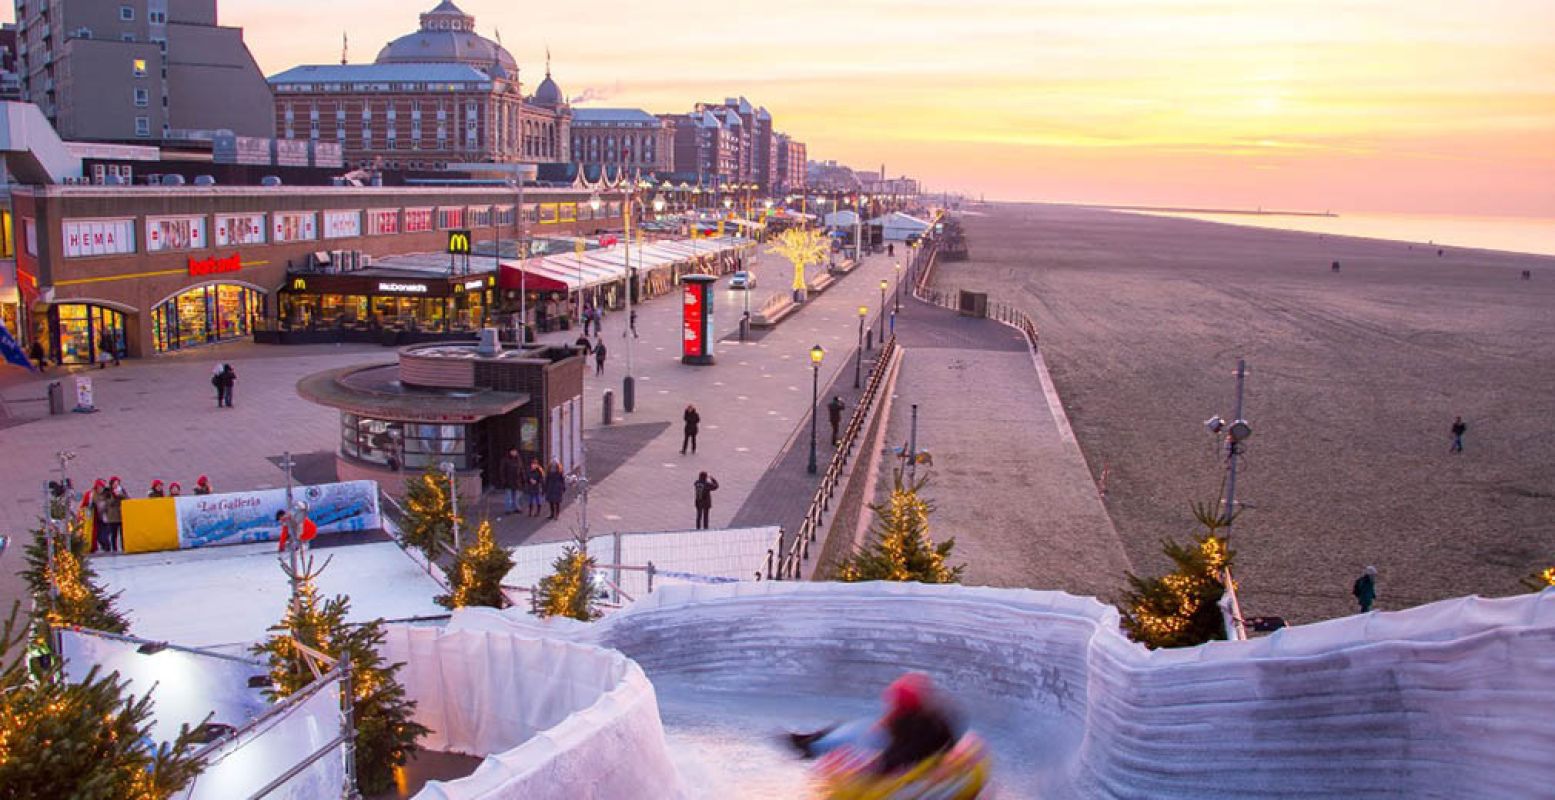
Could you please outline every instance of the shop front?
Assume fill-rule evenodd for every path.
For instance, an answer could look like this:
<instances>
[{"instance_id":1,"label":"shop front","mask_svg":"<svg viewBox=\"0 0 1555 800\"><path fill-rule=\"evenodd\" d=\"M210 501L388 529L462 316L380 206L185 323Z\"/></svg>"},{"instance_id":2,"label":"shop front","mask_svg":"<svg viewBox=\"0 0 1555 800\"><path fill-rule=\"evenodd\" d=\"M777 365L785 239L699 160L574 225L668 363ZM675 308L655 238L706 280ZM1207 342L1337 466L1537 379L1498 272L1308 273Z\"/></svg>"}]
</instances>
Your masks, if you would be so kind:
<instances>
[{"instance_id":1,"label":"shop front","mask_svg":"<svg viewBox=\"0 0 1555 800\"><path fill-rule=\"evenodd\" d=\"M491 272L458 276L432 276L376 270L364 270L350 275L292 274L278 295L279 321L275 331L255 336L256 340L280 343L301 343L347 341L369 341L402 344L451 338L468 338L489 323L497 283Z\"/></svg>"},{"instance_id":2,"label":"shop front","mask_svg":"<svg viewBox=\"0 0 1555 800\"><path fill-rule=\"evenodd\" d=\"M126 316L122 311L105 305L83 302L79 303L59 303L49 306L46 313L37 315L39 328L34 332L38 339L47 343L46 348L50 361L61 364L89 364L125 354L126 332Z\"/></svg>"},{"instance_id":3,"label":"shop front","mask_svg":"<svg viewBox=\"0 0 1555 800\"><path fill-rule=\"evenodd\" d=\"M255 321L263 318L265 310L265 296L263 291L242 284L220 283L189 289L173 296L153 308L151 317L154 351L159 353L250 336L253 330Z\"/></svg>"}]
</instances>

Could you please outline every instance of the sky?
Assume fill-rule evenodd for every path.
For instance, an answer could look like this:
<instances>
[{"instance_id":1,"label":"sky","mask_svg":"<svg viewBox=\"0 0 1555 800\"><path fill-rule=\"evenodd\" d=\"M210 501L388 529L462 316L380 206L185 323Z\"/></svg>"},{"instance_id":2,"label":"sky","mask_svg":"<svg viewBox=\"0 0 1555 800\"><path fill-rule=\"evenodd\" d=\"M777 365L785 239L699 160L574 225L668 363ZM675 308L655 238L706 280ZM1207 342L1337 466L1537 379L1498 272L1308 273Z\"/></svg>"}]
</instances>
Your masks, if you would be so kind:
<instances>
[{"instance_id":1,"label":"sky","mask_svg":"<svg viewBox=\"0 0 1555 800\"><path fill-rule=\"evenodd\" d=\"M994 199L1246 208L1555 217L1555 0L814 0L551 3L457 0L485 36L497 36L515 55L530 89L543 74L547 46L557 82L582 105L639 107L655 113L686 111L694 102L743 95L771 110L778 128L807 143L810 157L921 178L930 189L961 191ZM343 30L349 33L351 62L369 62L385 42L412 29L436 0L221 0L222 22L245 27L247 43L267 75L301 63L338 63Z\"/></svg>"}]
</instances>

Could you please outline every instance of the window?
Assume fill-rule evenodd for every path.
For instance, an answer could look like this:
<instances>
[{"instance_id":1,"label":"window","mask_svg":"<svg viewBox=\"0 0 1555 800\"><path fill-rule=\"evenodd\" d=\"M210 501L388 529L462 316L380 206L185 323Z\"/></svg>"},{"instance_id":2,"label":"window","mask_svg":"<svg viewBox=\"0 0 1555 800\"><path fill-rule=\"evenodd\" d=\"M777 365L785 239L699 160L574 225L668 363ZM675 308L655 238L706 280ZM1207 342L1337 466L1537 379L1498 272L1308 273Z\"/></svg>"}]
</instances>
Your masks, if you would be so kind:
<instances>
[{"instance_id":1,"label":"window","mask_svg":"<svg viewBox=\"0 0 1555 800\"><path fill-rule=\"evenodd\" d=\"M356 210L323 212L324 238L344 238L361 236L361 212Z\"/></svg>"},{"instance_id":2,"label":"window","mask_svg":"<svg viewBox=\"0 0 1555 800\"><path fill-rule=\"evenodd\" d=\"M135 252L135 220L131 218L116 218L118 219L64 220L62 230L65 257L69 258L107 255L130 254ZM32 219L24 219L27 252L36 255L36 234Z\"/></svg>"},{"instance_id":3,"label":"window","mask_svg":"<svg viewBox=\"0 0 1555 800\"><path fill-rule=\"evenodd\" d=\"M166 12L153 10L148 12L148 21L153 24L166 24L167 19Z\"/></svg>"},{"instance_id":4,"label":"window","mask_svg":"<svg viewBox=\"0 0 1555 800\"><path fill-rule=\"evenodd\" d=\"M130 33L122 33L121 36L121 41L126 42L132 43L136 41L134 34Z\"/></svg>"},{"instance_id":5,"label":"window","mask_svg":"<svg viewBox=\"0 0 1555 800\"><path fill-rule=\"evenodd\" d=\"M145 59L134 59L132 63L132 68L133 76L139 78L146 77L147 71L147 67Z\"/></svg>"},{"instance_id":6,"label":"window","mask_svg":"<svg viewBox=\"0 0 1555 800\"><path fill-rule=\"evenodd\" d=\"M149 105L149 91L144 88L134 88L134 103L136 107L144 108Z\"/></svg>"},{"instance_id":7,"label":"window","mask_svg":"<svg viewBox=\"0 0 1555 800\"><path fill-rule=\"evenodd\" d=\"M135 117L135 129L136 135L145 137L150 136L150 121L148 117L143 116Z\"/></svg>"},{"instance_id":8,"label":"window","mask_svg":"<svg viewBox=\"0 0 1555 800\"><path fill-rule=\"evenodd\" d=\"M121 21L133 21L135 18L134 8L130 6L120 6L119 11L119 17Z\"/></svg>"},{"instance_id":9,"label":"window","mask_svg":"<svg viewBox=\"0 0 1555 800\"><path fill-rule=\"evenodd\" d=\"M279 212L272 215L272 241L278 243L297 241L309 241L317 239L316 222L316 215L311 212Z\"/></svg>"},{"instance_id":10,"label":"window","mask_svg":"<svg viewBox=\"0 0 1555 800\"><path fill-rule=\"evenodd\" d=\"M438 227L445 230L450 229L462 228L464 219L464 208L438 208Z\"/></svg>"},{"instance_id":11,"label":"window","mask_svg":"<svg viewBox=\"0 0 1555 800\"><path fill-rule=\"evenodd\" d=\"M395 234L399 232L399 209L372 209L367 212L368 235L384 235Z\"/></svg>"},{"instance_id":12,"label":"window","mask_svg":"<svg viewBox=\"0 0 1555 800\"><path fill-rule=\"evenodd\" d=\"M202 249L206 246L205 231L205 216L147 217L147 252L176 251Z\"/></svg>"},{"instance_id":13,"label":"window","mask_svg":"<svg viewBox=\"0 0 1555 800\"><path fill-rule=\"evenodd\" d=\"M404 215L404 231L408 233L428 231L432 230L433 216L433 208L420 208L418 209L406 209Z\"/></svg>"},{"instance_id":14,"label":"window","mask_svg":"<svg viewBox=\"0 0 1555 800\"><path fill-rule=\"evenodd\" d=\"M216 244L222 247L265 243L266 237L265 219L263 213L235 215L216 215Z\"/></svg>"}]
</instances>

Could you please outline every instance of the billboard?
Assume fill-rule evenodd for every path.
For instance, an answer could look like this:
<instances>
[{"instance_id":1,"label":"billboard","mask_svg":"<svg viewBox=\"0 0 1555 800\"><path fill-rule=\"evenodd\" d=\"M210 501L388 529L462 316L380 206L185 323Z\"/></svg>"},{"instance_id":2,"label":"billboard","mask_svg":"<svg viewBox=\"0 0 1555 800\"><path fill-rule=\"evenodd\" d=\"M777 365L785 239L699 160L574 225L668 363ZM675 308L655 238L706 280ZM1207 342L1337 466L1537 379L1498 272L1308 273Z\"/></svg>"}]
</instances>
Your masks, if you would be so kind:
<instances>
[{"instance_id":1,"label":"billboard","mask_svg":"<svg viewBox=\"0 0 1555 800\"><path fill-rule=\"evenodd\" d=\"M132 553L272 541L280 537L276 514L285 509L285 489L267 489L247 492L127 500L122 503L125 549ZM376 481L355 481L294 487L294 498L308 504L308 515L321 534L381 529Z\"/></svg>"},{"instance_id":2,"label":"billboard","mask_svg":"<svg viewBox=\"0 0 1555 800\"><path fill-rule=\"evenodd\" d=\"M707 275L687 275L682 278L683 296L682 321L683 341L682 363L690 364L712 364L714 355L713 288L716 277Z\"/></svg>"},{"instance_id":3,"label":"billboard","mask_svg":"<svg viewBox=\"0 0 1555 800\"><path fill-rule=\"evenodd\" d=\"M309 166L310 156L309 140L300 139L274 139L274 145L275 159L274 163L281 166L295 166L304 167Z\"/></svg>"}]
</instances>

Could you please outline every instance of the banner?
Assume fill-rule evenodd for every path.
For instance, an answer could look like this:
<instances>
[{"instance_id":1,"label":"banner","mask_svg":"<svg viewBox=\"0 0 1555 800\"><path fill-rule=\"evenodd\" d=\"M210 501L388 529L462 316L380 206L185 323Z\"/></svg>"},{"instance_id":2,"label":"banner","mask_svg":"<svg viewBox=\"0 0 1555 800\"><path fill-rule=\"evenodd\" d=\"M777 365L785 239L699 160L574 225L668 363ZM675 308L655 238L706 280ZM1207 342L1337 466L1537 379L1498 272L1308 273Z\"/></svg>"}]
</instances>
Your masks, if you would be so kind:
<instances>
[{"instance_id":1,"label":"banner","mask_svg":"<svg viewBox=\"0 0 1555 800\"><path fill-rule=\"evenodd\" d=\"M275 515L285 509L285 489L268 489L248 492L180 496L176 498L133 499L122 501L125 551L148 552L279 540L280 529ZM293 487L294 498L308 505L308 518L314 522L320 534L382 529L376 481L353 481Z\"/></svg>"}]
</instances>

